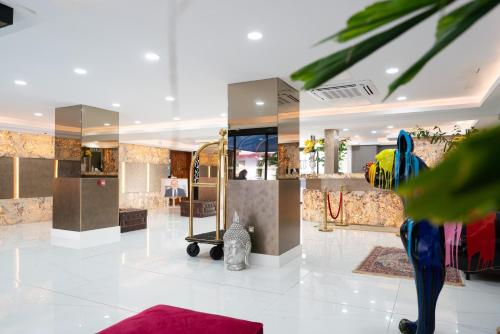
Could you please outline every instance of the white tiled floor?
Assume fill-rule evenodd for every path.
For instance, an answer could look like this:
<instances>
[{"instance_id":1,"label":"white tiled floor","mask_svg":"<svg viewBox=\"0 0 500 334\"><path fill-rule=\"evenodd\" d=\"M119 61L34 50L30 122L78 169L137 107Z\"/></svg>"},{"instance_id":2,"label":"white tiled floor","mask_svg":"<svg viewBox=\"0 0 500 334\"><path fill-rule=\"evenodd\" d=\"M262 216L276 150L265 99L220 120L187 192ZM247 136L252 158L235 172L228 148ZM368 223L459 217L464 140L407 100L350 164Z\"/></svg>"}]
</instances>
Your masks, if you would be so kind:
<instances>
[{"instance_id":1,"label":"white tiled floor","mask_svg":"<svg viewBox=\"0 0 500 334\"><path fill-rule=\"evenodd\" d=\"M375 245L402 247L400 241L394 234L354 231L317 232L311 223L303 222L303 256L279 270L255 266L242 272L229 272L224 270L222 261L214 262L208 256L209 246L202 245L202 251L197 258L188 258L184 239L187 229L187 219L161 212L149 213L149 229L123 234L121 242L83 250L75 250L50 246L50 223L29 224L0 228L0 333L92 333L146 308L160 303L255 321L263 322L266 334L291 333L398 333L397 324L402 317L415 318L417 312L415 287L413 281L354 274L351 272ZM472 280L464 287L445 287L438 304L437 319L437 333L494 333L494 329L500 325L500 282ZM196 227L200 233L213 228L213 219L198 219Z\"/></svg>"}]
</instances>

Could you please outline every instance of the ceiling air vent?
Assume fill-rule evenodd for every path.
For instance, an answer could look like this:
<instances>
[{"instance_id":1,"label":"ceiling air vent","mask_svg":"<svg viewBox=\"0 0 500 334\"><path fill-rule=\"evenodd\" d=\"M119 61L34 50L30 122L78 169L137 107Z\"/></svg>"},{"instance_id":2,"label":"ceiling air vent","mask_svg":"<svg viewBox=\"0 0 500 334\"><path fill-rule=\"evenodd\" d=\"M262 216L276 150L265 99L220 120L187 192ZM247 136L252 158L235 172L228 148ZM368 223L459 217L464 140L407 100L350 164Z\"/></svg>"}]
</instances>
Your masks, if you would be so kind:
<instances>
[{"instance_id":1,"label":"ceiling air vent","mask_svg":"<svg viewBox=\"0 0 500 334\"><path fill-rule=\"evenodd\" d=\"M1 28L12 25L13 23L13 8L12 8L1 3L0 4L0 28Z\"/></svg>"},{"instance_id":2,"label":"ceiling air vent","mask_svg":"<svg viewBox=\"0 0 500 334\"><path fill-rule=\"evenodd\" d=\"M343 99L353 99L366 98L370 99L378 95L378 91L371 80L363 80L363 81L349 82L330 84L316 88L310 91L310 94L314 96L317 99L323 101L333 101Z\"/></svg>"}]
</instances>

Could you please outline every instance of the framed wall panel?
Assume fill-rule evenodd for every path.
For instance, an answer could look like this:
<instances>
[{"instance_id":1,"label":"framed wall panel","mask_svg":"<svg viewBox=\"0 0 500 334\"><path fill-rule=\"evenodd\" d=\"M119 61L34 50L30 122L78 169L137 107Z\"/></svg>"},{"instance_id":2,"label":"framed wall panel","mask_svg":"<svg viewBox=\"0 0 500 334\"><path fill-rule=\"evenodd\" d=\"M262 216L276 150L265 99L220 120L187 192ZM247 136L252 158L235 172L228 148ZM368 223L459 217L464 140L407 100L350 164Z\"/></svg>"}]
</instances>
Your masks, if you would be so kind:
<instances>
[{"instance_id":1,"label":"framed wall panel","mask_svg":"<svg viewBox=\"0 0 500 334\"><path fill-rule=\"evenodd\" d=\"M168 165L166 164L150 164L149 190L151 192L160 192L161 190L161 179L163 178L167 178L168 176Z\"/></svg>"},{"instance_id":2,"label":"framed wall panel","mask_svg":"<svg viewBox=\"0 0 500 334\"><path fill-rule=\"evenodd\" d=\"M47 197L52 196L53 190L54 160L50 159L26 158L19 158L19 198Z\"/></svg>"},{"instance_id":3,"label":"framed wall panel","mask_svg":"<svg viewBox=\"0 0 500 334\"><path fill-rule=\"evenodd\" d=\"M13 158L9 157L0 157L0 199L9 199L13 198L13 188L14 183L13 166Z\"/></svg>"},{"instance_id":4,"label":"framed wall panel","mask_svg":"<svg viewBox=\"0 0 500 334\"><path fill-rule=\"evenodd\" d=\"M147 163L125 163L125 192L129 193L134 192L147 192Z\"/></svg>"}]
</instances>

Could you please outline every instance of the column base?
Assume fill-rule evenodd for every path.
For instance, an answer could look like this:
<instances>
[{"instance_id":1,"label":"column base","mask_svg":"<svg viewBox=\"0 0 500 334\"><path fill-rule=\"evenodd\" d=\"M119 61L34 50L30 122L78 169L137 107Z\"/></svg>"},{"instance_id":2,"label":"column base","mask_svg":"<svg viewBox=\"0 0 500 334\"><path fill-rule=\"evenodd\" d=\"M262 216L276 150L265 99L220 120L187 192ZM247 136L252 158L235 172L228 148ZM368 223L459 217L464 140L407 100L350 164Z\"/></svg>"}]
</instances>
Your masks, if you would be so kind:
<instances>
[{"instance_id":1,"label":"column base","mask_svg":"<svg viewBox=\"0 0 500 334\"><path fill-rule=\"evenodd\" d=\"M278 256L270 255L265 254L251 253L250 257L250 261L251 265L256 265L277 268L279 268L300 257L302 252L301 244Z\"/></svg>"},{"instance_id":2,"label":"column base","mask_svg":"<svg viewBox=\"0 0 500 334\"><path fill-rule=\"evenodd\" d=\"M120 227L118 226L112 227L80 232L52 228L51 233L51 244L55 246L79 249L88 248L110 243L119 242L121 239Z\"/></svg>"}]
</instances>

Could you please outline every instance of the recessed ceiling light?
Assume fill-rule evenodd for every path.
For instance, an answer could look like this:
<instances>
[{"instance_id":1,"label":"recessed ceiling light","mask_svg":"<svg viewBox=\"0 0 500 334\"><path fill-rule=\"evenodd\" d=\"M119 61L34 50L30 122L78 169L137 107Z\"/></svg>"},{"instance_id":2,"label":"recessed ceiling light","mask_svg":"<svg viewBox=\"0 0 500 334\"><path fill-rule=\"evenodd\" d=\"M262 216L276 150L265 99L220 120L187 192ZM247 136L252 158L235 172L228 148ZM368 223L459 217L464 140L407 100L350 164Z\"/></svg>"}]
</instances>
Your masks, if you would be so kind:
<instances>
[{"instance_id":1,"label":"recessed ceiling light","mask_svg":"<svg viewBox=\"0 0 500 334\"><path fill-rule=\"evenodd\" d=\"M399 101L403 101L407 99L407 97L405 96L401 96L397 97L398 102Z\"/></svg>"},{"instance_id":2,"label":"recessed ceiling light","mask_svg":"<svg viewBox=\"0 0 500 334\"><path fill-rule=\"evenodd\" d=\"M43 115L43 114L39 112L35 112L33 115L37 117L42 117Z\"/></svg>"},{"instance_id":3,"label":"recessed ceiling light","mask_svg":"<svg viewBox=\"0 0 500 334\"><path fill-rule=\"evenodd\" d=\"M141 124L142 122L138 120L133 122L135 123L133 124Z\"/></svg>"},{"instance_id":4,"label":"recessed ceiling light","mask_svg":"<svg viewBox=\"0 0 500 334\"><path fill-rule=\"evenodd\" d=\"M223 117L227 117L228 116L227 113L221 113L220 116Z\"/></svg>"},{"instance_id":5,"label":"recessed ceiling light","mask_svg":"<svg viewBox=\"0 0 500 334\"><path fill-rule=\"evenodd\" d=\"M157 61L161 58L160 57L158 54L150 52L149 52L144 55L144 56L146 60L153 62Z\"/></svg>"},{"instance_id":6,"label":"recessed ceiling light","mask_svg":"<svg viewBox=\"0 0 500 334\"><path fill-rule=\"evenodd\" d=\"M344 128L342 131L346 132L350 130L348 128Z\"/></svg>"},{"instance_id":7,"label":"recessed ceiling light","mask_svg":"<svg viewBox=\"0 0 500 334\"><path fill-rule=\"evenodd\" d=\"M165 100L170 102L175 101L175 98L172 96L167 96L165 99Z\"/></svg>"},{"instance_id":8,"label":"recessed ceiling light","mask_svg":"<svg viewBox=\"0 0 500 334\"><path fill-rule=\"evenodd\" d=\"M174 121L178 121L182 118L178 117L173 117L173 118Z\"/></svg>"},{"instance_id":9,"label":"recessed ceiling light","mask_svg":"<svg viewBox=\"0 0 500 334\"><path fill-rule=\"evenodd\" d=\"M118 103L113 103L112 106L116 108L119 108L121 105Z\"/></svg>"},{"instance_id":10,"label":"recessed ceiling light","mask_svg":"<svg viewBox=\"0 0 500 334\"><path fill-rule=\"evenodd\" d=\"M252 31L247 34L247 38L250 40L258 40L262 39L263 35L261 32L257 31Z\"/></svg>"},{"instance_id":11,"label":"recessed ceiling light","mask_svg":"<svg viewBox=\"0 0 500 334\"><path fill-rule=\"evenodd\" d=\"M85 75L87 74L87 70L82 68L75 68L74 71L77 74L81 75Z\"/></svg>"},{"instance_id":12,"label":"recessed ceiling light","mask_svg":"<svg viewBox=\"0 0 500 334\"><path fill-rule=\"evenodd\" d=\"M104 123L104 126L110 126L112 124L108 123Z\"/></svg>"},{"instance_id":13,"label":"recessed ceiling light","mask_svg":"<svg viewBox=\"0 0 500 334\"><path fill-rule=\"evenodd\" d=\"M376 134L378 132L376 130L372 130L371 132L372 134Z\"/></svg>"},{"instance_id":14,"label":"recessed ceiling light","mask_svg":"<svg viewBox=\"0 0 500 334\"><path fill-rule=\"evenodd\" d=\"M388 125L387 127L388 129L392 129L395 127L392 125Z\"/></svg>"},{"instance_id":15,"label":"recessed ceiling light","mask_svg":"<svg viewBox=\"0 0 500 334\"><path fill-rule=\"evenodd\" d=\"M27 82L22 80L15 80L14 83L19 86L26 86L27 84Z\"/></svg>"},{"instance_id":16,"label":"recessed ceiling light","mask_svg":"<svg viewBox=\"0 0 500 334\"><path fill-rule=\"evenodd\" d=\"M386 71L387 74L395 74L399 72L399 68L393 67L392 68L388 68Z\"/></svg>"},{"instance_id":17,"label":"recessed ceiling light","mask_svg":"<svg viewBox=\"0 0 500 334\"><path fill-rule=\"evenodd\" d=\"M264 102L259 100L260 101L257 101L254 103L258 106L263 106L265 103Z\"/></svg>"}]
</instances>

